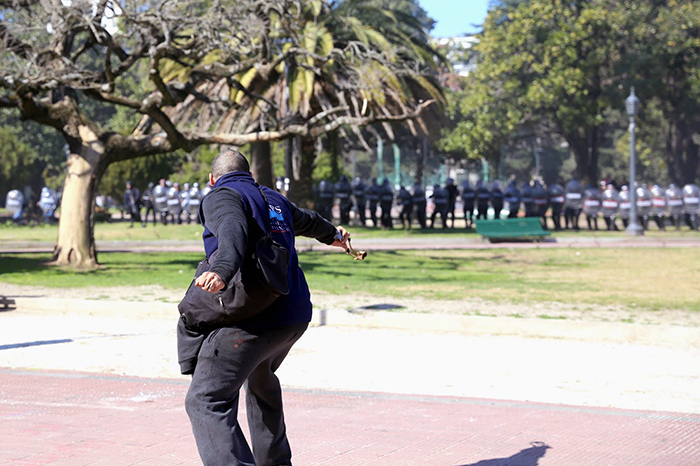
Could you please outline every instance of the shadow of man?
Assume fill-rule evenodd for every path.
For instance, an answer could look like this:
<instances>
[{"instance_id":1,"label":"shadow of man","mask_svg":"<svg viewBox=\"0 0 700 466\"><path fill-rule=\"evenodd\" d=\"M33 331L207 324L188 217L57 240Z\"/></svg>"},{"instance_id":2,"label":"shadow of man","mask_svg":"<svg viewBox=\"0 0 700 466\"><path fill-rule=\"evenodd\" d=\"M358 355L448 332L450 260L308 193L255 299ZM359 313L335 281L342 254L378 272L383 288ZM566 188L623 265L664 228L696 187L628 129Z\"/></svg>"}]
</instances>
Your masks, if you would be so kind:
<instances>
[{"instance_id":1,"label":"shadow of man","mask_svg":"<svg viewBox=\"0 0 700 466\"><path fill-rule=\"evenodd\" d=\"M536 441L538 442L531 442L531 447L523 450L507 458L497 458L485 460L482 460L476 463L461 465L462 466L537 466L539 459L545 456L546 450L552 448L543 442Z\"/></svg>"}]
</instances>

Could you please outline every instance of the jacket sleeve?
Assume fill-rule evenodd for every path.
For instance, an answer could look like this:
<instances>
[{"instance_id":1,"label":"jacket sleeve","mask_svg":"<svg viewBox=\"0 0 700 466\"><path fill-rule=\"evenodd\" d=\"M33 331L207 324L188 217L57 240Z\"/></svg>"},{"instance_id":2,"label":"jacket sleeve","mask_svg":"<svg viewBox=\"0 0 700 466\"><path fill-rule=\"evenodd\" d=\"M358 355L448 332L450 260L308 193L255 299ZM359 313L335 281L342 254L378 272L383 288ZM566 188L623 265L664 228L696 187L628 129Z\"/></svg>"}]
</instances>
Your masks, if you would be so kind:
<instances>
[{"instance_id":1,"label":"jacket sleeve","mask_svg":"<svg viewBox=\"0 0 700 466\"><path fill-rule=\"evenodd\" d=\"M318 213L310 210L297 207L294 203L290 203L293 215L293 228L296 236L304 236L316 239L320 242L329 245L333 243L337 231L334 225L327 220Z\"/></svg>"},{"instance_id":2,"label":"jacket sleeve","mask_svg":"<svg viewBox=\"0 0 700 466\"><path fill-rule=\"evenodd\" d=\"M242 264L246 250L248 235L248 222L240 195L237 191L227 188L218 188L211 191L202 201L203 224L212 232L218 241L218 247L214 262L209 270L218 274L225 283L229 283Z\"/></svg>"}]
</instances>

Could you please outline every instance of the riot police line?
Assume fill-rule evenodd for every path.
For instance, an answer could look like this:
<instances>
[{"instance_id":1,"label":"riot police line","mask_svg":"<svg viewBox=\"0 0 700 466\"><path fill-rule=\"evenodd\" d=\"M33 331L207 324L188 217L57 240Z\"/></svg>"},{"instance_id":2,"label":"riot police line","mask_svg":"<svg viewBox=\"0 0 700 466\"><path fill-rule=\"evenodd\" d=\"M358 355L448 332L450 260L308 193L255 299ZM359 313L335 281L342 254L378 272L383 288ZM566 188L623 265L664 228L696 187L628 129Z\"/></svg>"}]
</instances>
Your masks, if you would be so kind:
<instances>
[{"instance_id":1,"label":"riot police line","mask_svg":"<svg viewBox=\"0 0 700 466\"><path fill-rule=\"evenodd\" d=\"M36 202L32 202L33 193L28 185L23 192L17 189L12 189L7 193L5 201L5 207L10 215L13 222L21 225L42 222L51 224L58 222L55 213L61 202L61 193L53 190L47 187L42 188L39 198Z\"/></svg>"},{"instance_id":2,"label":"riot police line","mask_svg":"<svg viewBox=\"0 0 700 466\"><path fill-rule=\"evenodd\" d=\"M201 189L199 183L183 183L182 188L178 182L161 179L157 185L151 181L142 194L127 181L123 204L123 212L129 215L131 225L139 221L144 228L147 224L150 217L154 226L158 223L165 225L198 222L198 213L201 200L212 188L208 185Z\"/></svg>"},{"instance_id":3,"label":"riot police line","mask_svg":"<svg viewBox=\"0 0 700 466\"><path fill-rule=\"evenodd\" d=\"M336 184L322 181L315 187L316 210L329 220L337 216L342 224L349 225L351 218L362 226L392 228L398 222L402 229L410 229L415 221L421 228L455 228L455 218L463 218L466 228L472 228L476 219L530 217L540 217L543 228L557 230L580 230L582 222L591 231L604 229L615 231L624 229L630 222L632 196L629 187L624 185L618 190L615 184L602 181L599 186L585 186L577 180L546 186L540 179L520 184L513 180L505 188L500 180L490 183L480 181L474 186L467 179L457 186L450 177L444 185L436 184L425 189L417 182L411 189L401 185L394 189L385 178L381 184L374 177L368 186L359 176L352 183L343 175ZM636 186L636 205L639 224L646 230L653 223L661 231L669 227L680 229L684 224L695 231L700 227L700 190L696 184L688 184L680 188L672 184L665 188L655 183L650 189L645 183Z\"/></svg>"},{"instance_id":4,"label":"riot police line","mask_svg":"<svg viewBox=\"0 0 700 466\"><path fill-rule=\"evenodd\" d=\"M132 227L134 223L139 223L145 228L150 217L154 225L159 222L165 225L198 222L198 212L201 199L212 189L208 185L200 190L199 183L195 183L190 187L189 183L184 183L181 189L179 184L162 179L157 184L150 182L142 194L129 180L125 184L125 189L121 208L122 218L127 217ZM61 195L48 187L44 187L36 204L30 203L31 193L26 194L17 189L10 190L6 195L5 206L13 222L20 225L39 222L38 216L31 213L38 208L45 223L57 223L56 211L60 205ZM111 196L97 195L95 199L95 212L96 220L111 221L110 209L116 206Z\"/></svg>"},{"instance_id":5,"label":"riot police line","mask_svg":"<svg viewBox=\"0 0 700 466\"><path fill-rule=\"evenodd\" d=\"M466 228L472 228L476 219L528 217L540 217L544 229L549 229L549 221L553 230L578 229L583 216L589 230L598 230L604 227L597 221L602 218L606 229L612 231L624 229L629 223L631 212L631 192L625 184L619 189L612 183L601 182L600 186L583 186L578 180L571 180L563 186L556 183L547 187L538 180L522 183L519 188L514 180L504 188L500 180L490 184L479 181L474 187L467 179L457 186L449 177L444 186L437 184L424 189L419 182L410 188L401 186L395 191L386 178L380 183L374 177L368 186L359 176L351 182L343 175L334 185L323 180L315 188L316 210L330 221L336 207L341 224L348 225L353 220L363 226L391 229L397 221L405 229L411 229L415 221L421 228L434 228L438 223L443 228L455 228L455 218L464 218ZM128 215L132 227L135 221L145 227L150 217L154 225L159 222L164 225L196 222L201 199L212 189L208 185L201 189L198 183L180 185L161 178L158 184L150 183L142 193L127 180L121 213ZM653 222L660 231L672 226L679 230L683 224L694 230L700 228L700 188L692 183L680 188L672 184L665 188L655 183L651 188L642 183L635 188L638 222L646 231ZM29 223L30 212L38 210L45 223L56 223L55 213L60 204L61 194L45 186L37 202L30 205L31 194L14 189L7 193L5 207L17 224ZM108 196L96 196L96 214L101 212L109 218L109 210L113 205ZM461 213L456 207L461 203Z\"/></svg>"}]
</instances>

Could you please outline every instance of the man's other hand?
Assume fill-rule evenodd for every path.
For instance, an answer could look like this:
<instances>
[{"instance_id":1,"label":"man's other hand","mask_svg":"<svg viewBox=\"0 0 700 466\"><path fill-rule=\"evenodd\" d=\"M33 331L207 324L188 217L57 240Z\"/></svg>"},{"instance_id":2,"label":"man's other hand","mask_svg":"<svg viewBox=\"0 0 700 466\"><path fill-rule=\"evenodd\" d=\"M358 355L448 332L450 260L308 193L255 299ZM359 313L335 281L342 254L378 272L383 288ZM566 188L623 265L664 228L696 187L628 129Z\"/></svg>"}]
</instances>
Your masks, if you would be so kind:
<instances>
[{"instance_id":1,"label":"man's other hand","mask_svg":"<svg viewBox=\"0 0 700 466\"><path fill-rule=\"evenodd\" d=\"M339 239L337 235L333 243L330 245L333 246L343 248L344 250L348 250L347 242L350 237L350 233L342 227L338 225L337 230L340 235Z\"/></svg>"},{"instance_id":2,"label":"man's other hand","mask_svg":"<svg viewBox=\"0 0 700 466\"><path fill-rule=\"evenodd\" d=\"M225 287L225 283L219 276L219 275L213 272L205 272L197 278L195 282L195 286L197 286L208 292L215 293L221 290Z\"/></svg>"}]
</instances>

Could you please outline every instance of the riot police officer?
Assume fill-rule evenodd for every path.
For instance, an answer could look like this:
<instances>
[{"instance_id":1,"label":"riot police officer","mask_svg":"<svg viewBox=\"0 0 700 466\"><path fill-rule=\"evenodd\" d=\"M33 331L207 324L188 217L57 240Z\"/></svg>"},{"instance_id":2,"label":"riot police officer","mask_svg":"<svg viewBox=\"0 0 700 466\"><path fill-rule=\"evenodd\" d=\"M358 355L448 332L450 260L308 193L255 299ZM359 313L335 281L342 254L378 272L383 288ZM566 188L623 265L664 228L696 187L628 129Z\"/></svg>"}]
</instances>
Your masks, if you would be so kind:
<instances>
[{"instance_id":1,"label":"riot police officer","mask_svg":"<svg viewBox=\"0 0 700 466\"><path fill-rule=\"evenodd\" d=\"M583 188L577 180L570 180L565 187L565 201L564 210L566 229L572 228L575 230L579 230L579 217L583 204Z\"/></svg>"},{"instance_id":2,"label":"riot police officer","mask_svg":"<svg viewBox=\"0 0 700 466\"><path fill-rule=\"evenodd\" d=\"M583 210L589 230L598 230L597 218L601 208L602 196L600 192L593 186L589 185L584 193Z\"/></svg>"},{"instance_id":3,"label":"riot police officer","mask_svg":"<svg viewBox=\"0 0 700 466\"><path fill-rule=\"evenodd\" d=\"M141 196L142 204L145 210L142 219L142 226L144 227L147 225L149 212L151 212L153 216L153 224L155 227L156 221L156 214L154 206L154 199L153 195L154 183L150 181Z\"/></svg>"},{"instance_id":4,"label":"riot police officer","mask_svg":"<svg viewBox=\"0 0 700 466\"><path fill-rule=\"evenodd\" d=\"M180 203L182 214L184 214L187 224L191 224L191 216L189 208L190 196L190 187L189 183L183 183L182 190L180 194Z\"/></svg>"},{"instance_id":5,"label":"riot police officer","mask_svg":"<svg viewBox=\"0 0 700 466\"><path fill-rule=\"evenodd\" d=\"M201 201L202 197L202 193L199 189L199 183L195 182L189 192L187 207L187 211L189 215L196 219L198 218L199 208Z\"/></svg>"},{"instance_id":6,"label":"riot police officer","mask_svg":"<svg viewBox=\"0 0 700 466\"><path fill-rule=\"evenodd\" d=\"M400 208L399 216L402 226L402 228L411 230L411 213L413 209L413 197L404 186L401 186L398 194L397 195L397 201Z\"/></svg>"},{"instance_id":7,"label":"riot police officer","mask_svg":"<svg viewBox=\"0 0 700 466\"><path fill-rule=\"evenodd\" d=\"M490 202L491 200L491 205L494 211L494 219L500 219L501 212L504 206L504 194L498 181L492 183L491 191L491 195Z\"/></svg>"},{"instance_id":8,"label":"riot police officer","mask_svg":"<svg viewBox=\"0 0 700 466\"><path fill-rule=\"evenodd\" d=\"M446 183L445 189L447 194L447 206L446 210L447 218L451 218L452 222L451 227L454 228L456 200L459 194L458 188L454 184L454 180L451 178L447 178Z\"/></svg>"},{"instance_id":9,"label":"riot police officer","mask_svg":"<svg viewBox=\"0 0 700 466\"><path fill-rule=\"evenodd\" d=\"M158 185L153 189L154 209L160 216L161 221L163 225L167 225L168 201L168 188L165 179L161 179Z\"/></svg>"},{"instance_id":10,"label":"riot police officer","mask_svg":"<svg viewBox=\"0 0 700 466\"><path fill-rule=\"evenodd\" d=\"M551 217L556 231L561 231L561 217L565 201L564 188L559 184L555 183L549 187L549 196L551 207Z\"/></svg>"},{"instance_id":11,"label":"riot police officer","mask_svg":"<svg viewBox=\"0 0 700 466\"><path fill-rule=\"evenodd\" d=\"M447 204L447 191L438 184L435 184L433 188L433 192L430 198L432 198L434 203L434 209L431 215L430 220L430 228L433 229L435 224L435 219L438 214L440 215L442 223L442 228L447 228L446 218Z\"/></svg>"},{"instance_id":12,"label":"riot police officer","mask_svg":"<svg viewBox=\"0 0 700 466\"><path fill-rule=\"evenodd\" d=\"M491 194L488 189L486 185L480 180L477 184L476 196L477 210L477 219L488 219L488 210Z\"/></svg>"},{"instance_id":13,"label":"riot police officer","mask_svg":"<svg viewBox=\"0 0 700 466\"><path fill-rule=\"evenodd\" d=\"M317 199L318 208L318 212L325 218L330 221L332 220L332 211L334 199L334 194L332 186L326 180L322 180L319 184L317 192L318 200Z\"/></svg>"},{"instance_id":14,"label":"riot police officer","mask_svg":"<svg viewBox=\"0 0 700 466\"><path fill-rule=\"evenodd\" d=\"M619 193L619 214L623 224L625 228L629 225L629 221L631 213L631 197L628 185L623 185Z\"/></svg>"},{"instance_id":15,"label":"riot police officer","mask_svg":"<svg viewBox=\"0 0 700 466\"><path fill-rule=\"evenodd\" d=\"M352 208L352 201L351 197L352 193L352 188L346 176L345 175L341 175L338 182L335 185L335 194L338 200L340 219L341 225L348 225L350 221L350 212Z\"/></svg>"},{"instance_id":16,"label":"riot police officer","mask_svg":"<svg viewBox=\"0 0 700 466\"><path fill-rule=\"evenodd\" d=\"M182 211L180 195L180 185L176 181L168 191L167 201L168 211L171 219L171 223L181 224L182 220L181 215Z\"/></svg>"},{"instance_id":17,"label":"riot police officer","mask_svg":"<svg viewBox=\"0 0 700 466\"><path fill-rule=\"evenodd\" d=\"M370 215L373 225L373 227L377 228L377 207L379 203L381 191L381 187L377 183L377 179L372 177L370 186L367 192L367 198Z\"/></svg>"},{"instance_id":18,"label":"riot police officer","mask_svg":"<svg viewBox=\"0 0 700 466\"><path fill-rule=\"evenodd\" d=\"M642 186L638 186L636 192L636 202L638 218L639 222L644 230L648 230L649 218L652 214L653 202L653 197L651 191L647 187L645 183Z\"/></svg>"},{"instance_id":19,"label":"riot police officer","mask_svg":"<svg viewBox=\"0 0 700 466\"><path fill-rule=\"evenodd\" d=\"M358 214L358 217L362 226L365 227L366 225L366 199L367 187L361 178L359 176L355 178L352 186L352 190L354 198L355 204L355 208Z\"/></svg>"},{"instance_id":20,"label":"riot police officer","mask_svg":"<svg viewBox=\"0 0 700 466\"><path fill-rule=\"evenodd\" d=\"M537 212L535 205L534 198L534 193L530 183L525 182L521 186L521 199L525 212L525 217L532 217L536 216Z\"/></svg>"},{"instance_id":21,"label":"riot police officer","mask_svg":"<svg viewBox=\"0 0 700 466\"><path fill-rule=\"evenodd\" d=\"M542 225L545 230L547 229L546 214L549 207L548 191L544 185L538 180L534 180L533 185L533 200L535 212L536 216L540 217Z\"/></svg>"},{"instance_id":22,"label":"riot police officer","mask_svg":"<svg viewBox=\"0 0 700 466\"><path fill-rule=\"evenodd\" d=\"M665 192L662 187L657 184L654 184L651 190L652 196L652 215L657 226L661 231L665 231L665 215L667 208L667 201Z\"/></svg>"},{"instance_id":23,"label":"riot police officer","mask_svg":"<svg viewBox=\"0 0 700 466\"><path fill-rule=\"evenodd\" d=\"M54 214L57 207L57 197L54 191L47 187L43 187L40 196L40 198L37 204L41 210L43 214L44 222L49 223L55 222Z\"/></svg>"},{"instance_id":24,"label":"riot police officer","mask_svg":"<svg viewBox=\"0 0 700 466\"><path fill-rule=\"evenodd\" d=\"M683 201L683 192L673 184L670 184L668 189L666 191L668 209L668 213L672 223L679 231L681 227L681 219L683 215L684 208Z\"/></svg>"},{"instance_id":25,"label":"riot police officer","mask_svg":"<svg viewBox=\"0 0 700 466\"><path fill-rule=\"evenodd\" d=\"M379 201L381 209L381 218L382 228L391 229L393 228L393 222L391 214L394 198L393 192L388 180L385 178L382 183Z\"/></svg>"},{"instance_id":26,"label":"riot police officer","mask_svg":"<svg viewBox=\"0 0 700 466\"><path fill-rule=\"evenodd\" d=\"M427 227L426 220L426 210L427 204L425 192L422 187L420 183L416 182L413 187L412 200L415 207L416 217L420 225L423 229Z\"/></svg>"},{"instance_id":27,"label":"riot police officer","mask_svg":"<svg viewBox=\"0 0 700 466\"><path fill-rule=\"evenodd\" d=\"M619 194L613 183L607 183L605 189L602 195L601 207L601 211L609 231L618 230L618 228L615 221L619 214Z\"/></svg>"},{"instance_id":28,"label":"riot police officer","mask_svg":"<svg viewBox=\"0 0 700 466\"><path fill-rule=\"evenodd\" d=\"M699 224L698 214L700 210L700 188L693 184L688 184L683 187L684 214L687 225L693 230L698 230Z\"/></svg>"},{"instance_id":29,"label":"riot police officer","mask_svg":"<svg viewBox=\"0 0 700 466\"><path fill-rule=\"evenodd\" d=\"M464 180L461 185L461 199L462 197L464 215L466 228L471 228L474 220L473 216L475 204L476 197L476 193L468 180Z\"/></svg>"},{"instance_id":30,"label":"riot police officer","mask_svg":"<svg viewBox=\"0 0 700 466\"><path fill-rule=\"evenodd\" d=\"M508 218L517 218L521 200L520 191L517 187L515 180L511 180L506 189L504 194L504 198L506 205L506 207L509 211Z\"/></svg>"},{"instance_id":31,"label":"riot police officer","mask_svg":"<svg viewBox=\"0 0 700 466\"><path fill-rule=\"evenodd\" d=\"M14 189L7 192L5 207L12 216L13 221L19 224L23 224L22 216L24 212L24 197L21 191Z\"/></svg>"},{"instance_id":32,"label":"riot police officer","mask_svg":"<svg viewBox=\"0 0 700 466\"><path fill-rule=\"evenodd\" d=\"M123 199L124 203L124 208L126 212L130 214L130 227L134 227L133 226L134 221L141 223L140 212L140 193L138 188L132 186L131 182L127 180L126 184L126 189L124 193Z\"/></svg>"}]
</instances>

